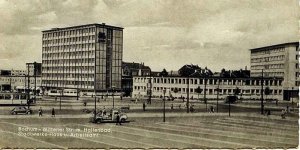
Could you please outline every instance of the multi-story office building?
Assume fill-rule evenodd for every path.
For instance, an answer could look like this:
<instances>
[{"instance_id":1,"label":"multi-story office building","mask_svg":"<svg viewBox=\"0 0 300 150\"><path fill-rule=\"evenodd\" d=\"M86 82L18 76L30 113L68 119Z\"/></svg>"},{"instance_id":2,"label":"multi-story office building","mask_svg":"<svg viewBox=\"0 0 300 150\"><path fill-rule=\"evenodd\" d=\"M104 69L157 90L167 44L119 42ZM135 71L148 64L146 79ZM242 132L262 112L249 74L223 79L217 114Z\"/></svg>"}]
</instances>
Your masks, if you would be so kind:
<instances>
[{"instance_id":1,"label":"multi-story office building","mask_svg":"<svg viewBox=\"0 0 300 150\"><path fill-rule=\"evenodd\" d=\"M261 99L261 86L262 82L260 77L236 78L213 77L203 78L175 76L169 76L165 77L155 76L150 77L148 76L133 76L133 91L132 96L135 97L148 96L149 92L155 97L159 97L163 95L164 89L166 90L165 95L169 97L171 95L174 97L187 97L187 91L190 90L189 97L194 99L198 98L198 96L202 99L204 95L204 87L206 87L206 98L211 99L217 99L217 94L221 100L222 99L229 95L233 95L236 88L238 88L241 90L240 94L242 98L247 99ZM263 83L263 88L269 87L270 93L267 98L272 99L282 100L282 78L275 77L277 78L264 78ZM202 89L203 93L197 93L196 90L199 86ZM206 85L204 84L206 79ZM218 95L218 89L220 89Z\"/></svg>"},{"instance_id":2,"label":"multi-story office building","mask_svg":"<svg viewBox=\"0 0 300 150\"><path fill-rule=\"evenodd\" d=\"M99 92L114 89L121 89L122 65L123 41L123 28L101 24L89 24L85 25L75 26L63 28L55 28L43 31L42 42L42 86L46 89L77 89L81 91L94 91Z\"/></svg>"},{"instance_id":3,"label":"multi-story office building","mask_svg":"<svg viewBox=\"0 0 300 150\"><path fill-rule=\"evenodd\" d=\"M250 49L251 53L251 76L254 77L262 76L262 72L264 77L281 77L284 79L283 81L284 99L290 99L291 96L298 97L298 92L300 83L299 72L299 42L294 42L292 43L287 43L269 46L252 49Z\"/></svg>"}]
</instances>

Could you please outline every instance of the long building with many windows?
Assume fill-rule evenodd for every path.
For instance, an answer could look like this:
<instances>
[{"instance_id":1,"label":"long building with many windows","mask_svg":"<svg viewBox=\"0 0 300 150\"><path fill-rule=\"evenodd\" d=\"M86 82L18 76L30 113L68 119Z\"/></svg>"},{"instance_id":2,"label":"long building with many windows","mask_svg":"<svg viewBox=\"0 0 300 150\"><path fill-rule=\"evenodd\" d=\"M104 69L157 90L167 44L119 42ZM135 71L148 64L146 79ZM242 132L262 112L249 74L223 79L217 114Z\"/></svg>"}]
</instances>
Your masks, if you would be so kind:
<instances>
[{"instance_id":1,"label":"long building with many windows","mask_svg":"<svg viewBox=\"0 0 300 150\"><path fill-rule=\"evenodd\" d=\"M270 91L269 99L273 99L282 100L282 78L264 78L262 83L260 77L244 78L232 78L212 77L204 78L173 76L161 77L157 76L153 77L145 76L134 76L133 79L133 97L142 97L151 95L155 97L161 97L163 94L165 88L166 92L166 96L179 97L187 98L187 92L189 89L189 98L197 99L198 97L202 99L204 95L204 87L206 87L206 98L211 99L216 99L218 95L222 99L229 95L233 95L236 88L241 89L240 96L245 99L260 99L261 95L261 85L263 82L263 88L269 87ZM199 86L203 92L197 94L196 90ZM219 88L219 95L217 94ZM206 85L204 84L206 79Z\"/></svg>"},{"instance_id":2,"label":"long building with many windows","mask_svg":"<svg viewBox=\"0 0 300 150\"><path fill-rule=\"evenodd\" d=\"M97 92L105 91L111 89L121 89L122 66L123 44L123 28L108 25L104 24L91 24L61 28L55 28L43 31L42 42L42 85L45 90L58 89L56 90L69 89L76 89L80 91L88 91L93 92L94 90Z\"/></svg>"}]
</instances>

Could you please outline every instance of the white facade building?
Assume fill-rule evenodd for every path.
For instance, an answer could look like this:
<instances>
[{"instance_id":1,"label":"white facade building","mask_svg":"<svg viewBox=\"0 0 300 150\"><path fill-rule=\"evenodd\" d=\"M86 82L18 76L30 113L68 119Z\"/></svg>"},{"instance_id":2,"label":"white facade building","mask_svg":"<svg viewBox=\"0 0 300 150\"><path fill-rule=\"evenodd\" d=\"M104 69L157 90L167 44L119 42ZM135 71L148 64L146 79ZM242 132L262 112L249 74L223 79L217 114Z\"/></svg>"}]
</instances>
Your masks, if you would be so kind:
<instances>
[{"instance_id":1,"label":"white facade building","mask_svg":"<svg viewBox=\"0 0 300 150\"><path fill-rule=\"evenodd\" d=\"M132 97L148 96L151 91L153 97L159 97L163 95L163 90L166 89L166 96L181 97L187 97L187 93L188 89L190 90L189 95L190 98L198 98L198 93L195 92L199 85L203 92L199 96L200 99L203 98L204 92L205 80L207 80L206 89L206 99L217 99L217 94L218 88L220 89L219 94L219 98L224 98L229 95L234 95L234 90L238 87L241 91L240 96L245 99L260 99L261 95L261 78L254 78L256 77L248 78L224 78L210 77L206 79L202 78L198 78L192 77L189 78L189 84L187 84L188 78L186 77L172 76L174 77L160 77L138 76L133 76L133 90ZM264 88L269 87L271 91L267 98L270 99L275 99L282 100L283 95L282 86L282 78L264 78L263 81ZM177 88L178 92L176 94L173 90Z\"/></svg>"},{"instance_id":2,"label":"white facade building","mask_svg":"<svg viewBox=\"0 0 300 150\"><path fill-rule=\"evenodd\" d=\"M257 77L262 76L262 69L263 71L263 77L283 77L283 84L284 96L286 100L293 95L297 97L300 83L299 72L299 42L294 42L292 43L286 43L275 45L263 47L252 49L250 49L251 53L250 60L251 58L251 77Z\"/></svg>"}]
</instances>

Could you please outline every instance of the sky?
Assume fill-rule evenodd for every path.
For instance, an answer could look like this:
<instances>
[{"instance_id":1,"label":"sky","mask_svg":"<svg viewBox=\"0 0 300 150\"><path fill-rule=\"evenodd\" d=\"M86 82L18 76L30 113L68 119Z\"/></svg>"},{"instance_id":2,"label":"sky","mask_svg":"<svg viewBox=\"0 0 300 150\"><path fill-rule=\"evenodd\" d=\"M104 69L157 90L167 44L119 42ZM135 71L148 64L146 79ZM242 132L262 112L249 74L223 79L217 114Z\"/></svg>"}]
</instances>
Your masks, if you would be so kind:
<instances>
[{"instance_id":1,"label":"sky","mask_svg":"<svg viewBox=\"0 0 300 150\"><path fill-rule=\"evenodd\" d=\"M123 57L123 61L143 63L155 71L160 71L164 68L168 70L177 70L185 64L196 64L202 67L207 67L213 71L219 71L223 68L233 70L233 69L250 68L250 54L249 49L265 46L299 41L299 2L296 0L25 0L0 0L0 69L25 69L25 62L42 61L42 35L41 31L57 27L66 27L70 26L94 23L105 23L109 25L124 27Z\"/></svg>"}]
</instances>

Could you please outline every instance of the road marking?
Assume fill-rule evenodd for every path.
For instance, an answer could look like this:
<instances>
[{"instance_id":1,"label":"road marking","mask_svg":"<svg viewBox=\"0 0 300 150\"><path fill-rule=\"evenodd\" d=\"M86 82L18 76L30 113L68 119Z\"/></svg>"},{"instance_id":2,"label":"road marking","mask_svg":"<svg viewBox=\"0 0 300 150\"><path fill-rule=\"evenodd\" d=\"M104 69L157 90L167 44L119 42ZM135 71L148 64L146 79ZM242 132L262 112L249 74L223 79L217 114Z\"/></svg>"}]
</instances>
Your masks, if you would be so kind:
<instances>
[{"instance_id":1,"label":"road marking","mask_svg":"<svg viewBox=\"0 0 300 150\"><path fill-rule=\"evenodd\" d=\"M217 122L222 123L223 123L231 125L232 123L238 126L241 126L245 128L249 128L264 129L268 129L273 128L271 129L276 129L276 133L278 130L283 131L283 130L287 133L289 133L289 135L294 135L293 133L297 132L297 130L294 130L277 127L271 126L256 125L254 126L251 124L249 124L232 120L228 120L218 119Z\"/></svg>"},{"instance_id":2,"label":"road marking","mask_svg":"<svg viewBox=\"0 0 300 150\"><path fill-rule=\"evenodd\" d=\"M292 145L296 143L284 143L276 141L268 141L264 139L267 137L260 137L259 139L254 139L251 137L239 137L245 135L243 134L241 135L242 134L238 132L226 131L221 130L215 131L218 129L214 130L216 129L208 129L201 127L197 127L200 128L202 129L200 130L206 130L206 132L196 131L191 132L189 131L177 129L174 129L174 130L187 132L194 133L207 134L219 136L225 136L231 138L235 138L247 140L253 140L251 141L255 140L267 142L273 143L286 144L284 145L288 144ZM163 123L159 125L173 127L178 127L182 128L191 129L195 130L195 128L191 127L183 127L178 125L164 124ZM233 134L238 134L241 136L237 137L238 136L231 136L230 133ZM223 133L224 134L212 133L208 133L210 132L214 132L212 131L219 132ZM167 129L171 130L173 129L165 128L163 129ZM285 139L287 138L283 137L281 138ZM257 134L256 137L257 138Z\"/></svg>"},{"instance_id":3,"label":"road marking","mask_svg":"<svg viewBox=\"0 0 300 150\"><path fill-rule=\"evenodd\" d=\"M240 121L242 122L240 123L247 123L245 122L251 123L249 122L259 124L261 126L268 125L266 124L271 125L278 125L279 123L270 122L266 121L262 121L248 120L237 118L224 118L224 120L235 121L235 122ZM298 127L292 126L293 125L284 124L280 124L279 128L280 127L287 127L288 129L293 128L294 130L298 130ZM295 124L296 126L298 122L295 122ZM280 120L275 120L278 121ZM270 126L265 126L268 127Z\"/></svg>"},{"instance_id":4,"label":"road marking","mask_svg":"<svg viewBox=\"0 0 300 150\"><path fill-rule=\"evenodd\" d=\"M31 140L36 141L47 144L60 148L66 149L67 148L59 145L58 145L48 142L44 141L29 137L25 136L18 135L18 134L13 132L0 130L0 132L8 133L21 137L26 138ZM3 123L2 121L1 123Z\"/></svg>"},{"instance_id":5,"label":"road marking","mask_svg":"<svg viewBox=\"0 0 300 150\"><path fill-rule=\"evenodd\" d=\"M177 140L168 139L164 139L156 137L153 137L145 135L141 137L144 137L154 139L156 139L168 141L175 142L184 143L189 145L193 144L191 145L197 145L203 147L205 146L193 143L185 142L184 142ZM131 133L123 131L119 131L120 130L116 131L113 132L119 132L124 134L128 134L136 136L142 136L140 135ZM148 145L152 145L154 147L161 147L161 146L150 144ZM93 126L81 125L83 126L90 127L95 127Z\"/></svg>"},{"instance_id":6,"label":"road marking","mask_svg":"<svg viewBox=\"0 0 300 150\"><path fill-rule=\"evenodd\" d=\"M89 141L98 143L111 146L111 147L115 147L113 145L102 143L104 142L101 142L89 139L86 139L78 137L73 136L71 137L76 138ZM26 127L30 127L28 126L22 125L6 122L0 122L1 123L11 124L12 125ZM55 145L57 144L50 143L45 141L37 140L39 141L51 144ZM59 146L65 149L67 149L67 147L65 147Z\"/></svg>"},{"instance_id":7,"label":"road marking","mask_svg":"<svg viewBox=\"0 0 300 150\"><path fill-rule=\"evenodd\" d=\"M146 132L144 131L155 133L157 134L170 135L174 137L174 136L181 137L180 139L187 139L200 140L198 139L205 141L221 143L233 145L237 146L252 147L254 147L246 144L243 144L231 142L222 141L218 140L211 139L207 139L200 137L196 137L184 135L175 134L171 133L167 133L165 132L163 133L158 131L154 131L147 129L141 129L133 126L129 127L128 126L124 126L122 127L134 130L142 131ZM200 144L194 143L189 143L194 145L198 145ZM201 145L202 147L204 146L202 145ZM205 146L208 147L210 146Z\"/></svg>"},{"instance_id":8,"label":"road marking","mask_svg":"<svg viewBox=\"0 0 300 150\"><path fill-rule=\"evenodd\" d=\"M107 135L102 135L104 136L112 138L126 141L136 143L143 145L147 145L153 147L160 147L158 145L148 144L140 142L127 139L119 138ZM78 126L92 127L92 126L83 125L79 124L72 123L70 124L80 125Z\"/></svg>"}]
</instances>

